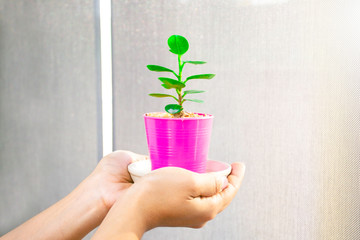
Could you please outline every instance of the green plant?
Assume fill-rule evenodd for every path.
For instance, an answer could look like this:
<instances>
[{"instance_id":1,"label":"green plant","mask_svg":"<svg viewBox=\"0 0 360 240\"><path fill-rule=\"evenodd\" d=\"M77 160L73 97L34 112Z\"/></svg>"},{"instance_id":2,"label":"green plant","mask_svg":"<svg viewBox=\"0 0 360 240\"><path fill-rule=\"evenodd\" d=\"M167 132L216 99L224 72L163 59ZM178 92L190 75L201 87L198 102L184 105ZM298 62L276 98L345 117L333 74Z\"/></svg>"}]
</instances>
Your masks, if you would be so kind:
<instances>
[{"instance_id":1,"label":"green plant","mask_svg":"<svg viewBox=\"0 0 360 240\"><path fill-rule=\"evenodd\" d=\"M177 116L181 116L183 109L183 103L186 101L190 101L200 103L204 102L202 100L194 99L190 99L184 98L189 94L193 94L202 93L206 91L200 90L188 90L182 91L186 87L186 83L190 80L197 79L212 79L216 74L202 74L194 75L190 76L183 80L183 69L186 63L198 65L199 64L204 64L207 62L201 61L182 61L181 59L182 55L186 53L189 48L189 44L185 37L178 35L171 35L168 40L169 51L178 56L178 74L175 71L165 67L157 65L147 65L147 67L150 71L161 72L170 72L177 78L175 79L164 77L157 78L162 82L162 86L166 89L176 89L177 97L169 94L155 93L148 94L151 96L161 98L167 97L174 98L178 104L169 104L165 106L165 111L173 115Z\"/></svg>"}]
</instances>

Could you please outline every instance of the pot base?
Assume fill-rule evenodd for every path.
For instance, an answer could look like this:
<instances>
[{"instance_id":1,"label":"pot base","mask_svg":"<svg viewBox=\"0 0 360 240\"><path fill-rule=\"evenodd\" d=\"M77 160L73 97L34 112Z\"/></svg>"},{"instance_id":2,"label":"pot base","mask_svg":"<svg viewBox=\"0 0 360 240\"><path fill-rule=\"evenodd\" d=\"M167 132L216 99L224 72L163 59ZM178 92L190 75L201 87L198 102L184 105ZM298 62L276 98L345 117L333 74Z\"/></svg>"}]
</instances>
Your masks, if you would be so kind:
<instances>
[{"instance_id":1,"label":"pot base","mask_svg":"<svg viewBox=\"0 0 360 240\"><path fill-rule=\"evenodd\" d=\"M136 182L143 176L144 176L152 171L151 168L151 161L149 160L144 160L132 163L128 166L128 170L134 182ZM206 173L213 173L220 176L228 176L230 173L232 168L229 164L224 162L212 160L208 160L206 163Z\"/></svg>"}]
</instances>

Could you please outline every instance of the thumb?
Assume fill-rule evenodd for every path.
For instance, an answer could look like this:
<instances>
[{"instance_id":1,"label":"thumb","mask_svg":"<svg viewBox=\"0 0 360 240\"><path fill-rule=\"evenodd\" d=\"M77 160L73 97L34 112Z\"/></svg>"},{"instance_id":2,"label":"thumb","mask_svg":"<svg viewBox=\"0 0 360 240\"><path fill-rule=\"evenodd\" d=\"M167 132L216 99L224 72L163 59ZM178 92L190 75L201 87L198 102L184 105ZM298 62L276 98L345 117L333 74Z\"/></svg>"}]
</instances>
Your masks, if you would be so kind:
<instances>
[{"instance_id":1,"label":"thumb","mask_svg":"<svg viewBox=\"0 0 360 240\"><path fill-rule=\"evenodd\" d=\"M197 196L206 197L210 197L222 191L228 185L228 181L226 177L224 176L218 176L212 173L206 173L204 174L198 174L196 179L197 183L196 188Z\"/></svg>"},{"instance_id":2,"label":"thumb","mask_svg":"<svg viewBox=\"0 0 360 240\"><path fill-rule=\"evenodd\" d=\"M145 155L139 154L132 152L129 151L128 154L129 154L131 158L131 162L133 162L131 163L144 160L148 160L149 158L149 157Z\"/></svg>"}]
</instances>

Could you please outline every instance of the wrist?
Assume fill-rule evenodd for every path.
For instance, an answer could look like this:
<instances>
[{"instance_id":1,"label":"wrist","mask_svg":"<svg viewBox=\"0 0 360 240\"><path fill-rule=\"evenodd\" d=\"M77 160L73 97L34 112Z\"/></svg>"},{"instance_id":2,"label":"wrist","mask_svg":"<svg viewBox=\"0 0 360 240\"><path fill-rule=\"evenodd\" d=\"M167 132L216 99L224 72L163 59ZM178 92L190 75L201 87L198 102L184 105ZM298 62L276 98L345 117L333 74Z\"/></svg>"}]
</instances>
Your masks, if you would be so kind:
<instances>
[{"instance_id":1,"label":"wrist","mask_svg":"<svg viewBox=\"0 0 360 240\"><path fill-rule=\"evenodd\" d=\"M99 224L100 224L102 220L103 220L110 209L110 206L109 206L105 203L103 195L101 190L101 186L99 185L100 179L101 178L96 175L92 174L86 178L73 192L77 195L82 197L83 201L87 203L91 207L93 212L98 216L100 220Z\"/></svg>"},{"instance_id":2,"label":"wrist","mask_svg":"<svg viewBox=\"0 0 360 240\"><path fill-rule=\"evenodd\" d=\"M147 231L151 229L149 222L147 218L147 212L140 206L144 206L143 205L141 192L134 188L130 190L125 194L123 198L116 202L113 207L110 211L109 214L112 212L116 213L116 216L119 216L118 221L119 219L120 226L124 226L122 230L126 232L132 232L136 234L136 235L140 237Z\"/></svg>"},{"instance_id":3,"label":"wrist","mask_svg":"<svg viewBox=\"0 0 360 240\"><path fill-rule=\"evenodd\" d=\"M141 239L142 236L146 231L151 229L146 219L146 215L139 206L143 203L140 200L140 194L133 189L129 189L121 198L116 201L110 210L101 224L98 230L95 234L93 238L94 239Z\"/></svg>"},{"instance_id":4,"label":"wrist","mask_svg":"<svg viewBox=\"0 0 360 240\"><path fill-rule=\"evenodd\" d=\"M64 200L67 206L62 212L61 219L64 223L70 221L67 219L75 219L76 223L71 224L61 224L63 233L69 233L77 231L82 233L80 238L84 237L85 235L98 226L99 226L105 217L108 211L104 206L102 199L99 194L88 179L85 179L82 183L71 192Z\"/></svg>"}]
</instances>

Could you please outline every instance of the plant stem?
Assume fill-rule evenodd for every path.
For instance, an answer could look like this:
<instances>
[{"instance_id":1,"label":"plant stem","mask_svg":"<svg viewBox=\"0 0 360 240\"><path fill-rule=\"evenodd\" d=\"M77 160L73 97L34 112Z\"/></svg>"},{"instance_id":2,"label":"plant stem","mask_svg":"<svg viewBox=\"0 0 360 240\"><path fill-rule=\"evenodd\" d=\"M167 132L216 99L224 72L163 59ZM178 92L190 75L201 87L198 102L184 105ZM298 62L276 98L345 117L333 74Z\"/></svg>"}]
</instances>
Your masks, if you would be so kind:
<instances>
[{"instance_id":1,"label":"plant stem","mask_svg":"<svg viewBox=\"0 0 360 240\"><path fill-rule=\"evenodd\" d=\"M179 72L178 79L181 83L182 81L182 74L183 66L184 66L181 61L181 55L178 55L178 60ZM176 92L177 90L178 98L178 102L181 107L183 102L182 99L182 89L178 90L177 88Z\"/></svg>"},{"instance_id":2,"label":"plant stem","mask_svg":"<svg viewBox=\"0 0 360 240\"><path fill-rule=\"evenodd\" d=\"M179 81L182 81L182 66L181 59L181 55L178 55L178 59L179 73Z\"/></svg>"}]
</instances>

